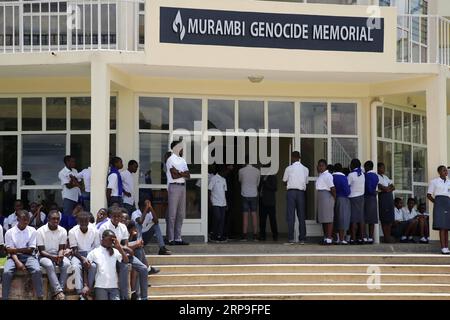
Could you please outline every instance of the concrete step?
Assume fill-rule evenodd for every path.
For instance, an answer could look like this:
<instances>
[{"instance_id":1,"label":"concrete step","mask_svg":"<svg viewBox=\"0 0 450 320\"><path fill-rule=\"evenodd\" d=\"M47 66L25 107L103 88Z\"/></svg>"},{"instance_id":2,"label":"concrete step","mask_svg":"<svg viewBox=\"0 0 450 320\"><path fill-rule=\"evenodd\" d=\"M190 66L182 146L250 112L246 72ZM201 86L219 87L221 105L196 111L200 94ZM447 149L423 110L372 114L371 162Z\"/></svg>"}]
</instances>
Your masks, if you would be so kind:
<instances>
[{"instance_id":1,"label":"concrete step","mask_svg":"<svg viewBox=\"0 0 450 320\"><path fill-rule=\"evenodd\" d=\"M249 284L258 283L262 284L277 283L367 283L371 275L359 273L250 273L228 274L160 274L149 276L149 282L151 285L202 284ZM382 274L380 277L380 283L401 283L424 284L430 283L433 284L450 284L450 274Z\"/></svg>"},{"instance_id":2,"label":"concrete step","mask_svg":"<svg viewBox=\"0 0 450 320\"><path fill-rule=\"evenodd\" d=\"M283 284L277 283L271 284L203 284L181 285L158 285L152 286L149 290L150 296L179 295L221 294L271 294L275 295L291 293L292 294L319 293L414 293L414 292L450 294L450 284L409 284L399 283L385 284L381 285L379 289L370 288L364 283L341 283L337 284L331 283L317 283L303 284L285 283Z\"/></svg>"},{"instance_id":3,"label":"concrete step","mask_svg":"<svg viewBox=\"0 0 450 320\"><path fill-rule=\"evenodd\" d=\"M287 273L317 273L321 272L326 273L344 273L348 272L357 273L362 273L366 274L375 272L383 274L388 273L394 273L398 274L405 273L428 274L445 273L450 275L450 265L426 265L404 264L385 264L381 265L361 264L265 264L250 264L244 265L234 264L232 265L162 265L157 267L161 269L161 274L206 274L233 273L235 274L243 272L248 273L266 273L270 272Z\"/></svg>"}]
</instances>

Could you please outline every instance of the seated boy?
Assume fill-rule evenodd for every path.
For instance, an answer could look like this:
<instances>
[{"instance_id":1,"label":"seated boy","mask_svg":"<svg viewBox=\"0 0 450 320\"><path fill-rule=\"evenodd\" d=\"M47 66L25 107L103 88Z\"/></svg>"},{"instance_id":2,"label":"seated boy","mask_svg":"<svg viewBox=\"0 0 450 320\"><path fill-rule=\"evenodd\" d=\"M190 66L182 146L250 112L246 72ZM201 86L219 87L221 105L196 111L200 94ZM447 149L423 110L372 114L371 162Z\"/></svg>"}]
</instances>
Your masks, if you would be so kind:
<instances>
[{"instance_id":1,"label":"seated boy","mask_svg":"<svg viewBox=\"0 0 450 320\"><path fill-rule=\"evenodd\" d=\"M426 205L425 203L421 203L418 207L418 214L417 216L419 228L420 237L420 243L424 243L425 244L429 242L429 213L426 212Z\"/></svg>"},{"instance_id":2,"label":"seated boy","mask_svg":"<svg viewBox=\"0 0 450 320\"><path fill-rule=\"evenodd\" d=\"M406 226L406 222L403 219L403 201L402 199L397 197L394 201L394 211L395 219L392 225L392 229L391 233L395 238L400 239L404 232Z\"/></svg>"},{"instance_id":3,"label":"seated boy","mask_svg":"<svg viewBox=\"0 0 450 320\"><path fill-rule=\"evenodd\" d=\"M96 300L120 300L120 296L118 286L118 279L116 267L116 263L122 263L126 265L129 261L125 252L115 234L112 230L106 229L101 233L101 246L94 249L87 255L88 262L95 264L97 271L95 275L95 294Z\"/></svg>"},{"instance_id":4,"label":"seated boy","mask_svg":"<svg viewBox=\"0 0 450 320\"><path fill-rule=\"evenodd\" d=\"M415 243L415 241L413 237L417 229L418 223L418 219L416 218L418 214L417 210L415 208L416 203L415 199L411 198L409 198L407 202L407 207L402 209L403 211L403 221L405 221L405 226L406 224L405 230L401 238L400 242L406 243L407 242Z\"/></svg>"},{"instance_id":5,"label":"seated boy","mask_svg":"<svg viewBox=\"0 0 450 320\"><path fill-rule=\"evenodd\" d=\"M7 231L18 224L18 220L17 213L23 210L23 204L21 200L16 200L14 203L14 205L15 211L9 215L4 219L3 226L5 232ZM28 211L27 214L29 215Z\"/></svg>"},{"instance_id":6,"label":"seated boy","mask_svg":"<svg viewBox=\"0 0 450 320\"><path fill-rule=\"evenodd\" d=\"M5 235L6 249L9 255L9 256L4 266L4 270L2 280L2 299L7 300L8 298L12 280L15 272L17 270L23 271L28 270L31 275L34 289L36 295L39 300L43 300L43 288L42 275L39 263L34 254L36 247L36 231L33 227L29 227L29 214L24 209L16 212L18 220L18 224L7 231Z\"/></svg>"},{"instance_id":7,"label":"seated boy","mask_svg":"<svg viewBox=\"0 0 450 320\"><path fill-rule=\"evenodd\" d=\"M29 225L36 228L36 229L41 227L41 226L45 224L46 220L46 214L40 210L44 207L40 204L35 203L37 202L32 202L30 205L30 223Z\"/></svg>"}]
</instances>

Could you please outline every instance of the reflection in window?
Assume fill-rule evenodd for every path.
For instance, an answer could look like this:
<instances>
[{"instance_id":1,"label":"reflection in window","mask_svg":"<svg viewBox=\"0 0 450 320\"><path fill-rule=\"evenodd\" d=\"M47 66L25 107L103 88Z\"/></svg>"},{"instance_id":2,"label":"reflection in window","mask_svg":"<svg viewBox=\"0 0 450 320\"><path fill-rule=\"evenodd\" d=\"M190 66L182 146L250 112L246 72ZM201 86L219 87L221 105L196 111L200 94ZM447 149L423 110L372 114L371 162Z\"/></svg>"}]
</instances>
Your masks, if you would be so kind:
<instances>
[{"instance_id":1,"label":"reflection in window","mask_svg":"<svg viewBox=\"0 0 450 320\"><path fill-rule=\"evenodd\" d=\"M386 108L384 110L384 138L391 139L392 137L392 109Z\"/></svg>"},{"instance_id":2,"label":"reflection in window","mask_svg":"<svg viewBox=\"0 0 450 320\"><path fill-rule=\"evenodd\" d=\"M294 133L295 122L294 121L295 118L294 113L294 102L278 102L270 101L268 104L268 112L269 130L273 129L274 130L279 130L279 133Z\"/></svg>"},{"instance_id":3,"label":"reflection in window","mask_svg":"<svg viewBox=\"0 0 450 320\"><path fill-rule=\"evenodd\" d=\"M356 103L331 103L331 114L332 130L332 134L353 135L357 134L357 118Z\"/></svg>"},{"instance_id":4,"label":"reflection in window","mask_svg":"<svg viewBox=\"0 0 450 320\"><path fill-rule=\"evenodd\" d=\"M411 142L411 114L406 112L403 114L404 122L404 126L403 130L404 134L404 141L407 142Z\"/></svg>"},{"instance_id":5,"label":"reflection in window","mask_svg":"<svg viewBox=\"0 0 450 320\"><path fill-rule=\"evenodd\" d=\"M328 141L326 138L302 138L301 141L301 147L300 151L302 164L308 168L310 176L318 176L316 168L318 160L323 159L328 159L327 155L327 151Z\"/></svg>"},{"instance_id":6,"label":"reflection in window","mask_svg":"<svg viewBox=\"0 0 450 320\"><path fill-rule=\"evenodd\" d=\"M17 131L18 127L17 126L17 116L18 112L17 105L17 98L0 98L0 131Z\"/></svg>"},{"instance_id":7,"label":"reflection in window","mask_svg":"<svg viewBox=\"0 0 450 320\"><path fill-rule=\"evenodd\" d=\"M71 135L70 139L71 141L70 154L76 158L77 170L79 171L90 166L90 158L91 152L90 145L91 147L90 135L86 134L87 135Z\"/></svg>"},{"instance_id":8,"label":"reflection in window","mask_svg":"<svg viewBox=\"0 0 450 320\"><path fill-rule=\"evenodd\" d=\"M300 111L301 111L300 119L301 123L301 134L325 134L328 132L327 125L327 103L306 102L302 102Z\"/></svg>"},{"instance_id":9,"label":"reflection in window","mask_svg":"<svg viewBox=\"0 0 450 320\"><path fill-rule=\"evenodd\" d=\"M381 162L385 164L385 175L386 175L391 179L393 178L392 173L392 143L377 141L377 146L378 162Z\"/></svg>"},{"instance_id":10,"label":"reflection in window","mask_svg":"<svg viewBox=\"0 0 450 320\"><path fill-rule=\"evenodd\" d=\"M420 135L421 133L421 119L420 115L414 114L413 115L412 121L413 119L412 125L412 129L413 143L421 143Z\"/></svg>"},{"instance_id":11,"label":"reflection in window","mask_svg":"<svg viewBox=\"0 0 450 320\"><path fill-rule=\"evenodd\" d=\"M139 173L140 171L139 180L139 184L166 184L167 180L166 175L166 170L164 161L164 157L169 148L169 134L152 134L140 133L140 158L139 162L140 164Z\"/></svg>"},{"instance_id":12,"label":"reflection in window","mask_svg":"<svg viewBox=\"0 0 450 320\"><path fill-rule=\"evenodd\" d=\"M426 197L427 195L428 187L426 186L414 186L414 190L413 188L414 194L414 198L416 199L417 203L418 204L425 203L427 206L427 211L428 209L428 202Z\"/></svg>"},{"instance_id":13,"label":"reflection in window","mask_svg":"<svg viewBox=\"0 0 450 320\"><path fill-rule=\"evenodd\" d=\"M62 197L61 190L57 189L51 189L47 190L39 189L38 190L34 189L23 189L22 187L21 194L21 198L26 208L29 208L29 205L33 202L43 205L43 212L48 214L50 208L54 203L61 209L63 202Z\"/></svg>"},{"instance_id":14,"label":"reflection in window","mask_svg":"<svg viewBox=\"0 0 450 320\"><path fill-rule=\"evenodd\" d=\"M427 144L427 120L425 116L423 117L422 118L422 144Z\"/></svg>"},{"instance_id":15,"label":"reflection in window","mask_svg":"<svg viewBox=\"0 0 450 320\"><path fill-rule=\"evenodd\" d=\"M59 185L58 172L63 166L63 158L66 152L66 135L23 135L22 140L22 185Z\"/></svg>"},{"instance_id":16,"label":"reflection in window","mask_svg":"<svg viewBox=\"0 0 450 320\"><path fill-rule=\"evenodd\" d=\"M0 215L3 215L5 218L15 210L14 207L14 202L17 198L17 184L16 180L4 180L0 185L1 185L0 192Z\"/></svg>"},{"instance_id":17,"label":"reflection in window","mask_svg":"<svg viewBox=\"0 0 450 320\"><path fill-rule=\"evenodd\" d=\"M216 129L222 131L230 130L234 130L235 124L235 111L234 109L235 105L234 101L230 100L208 100L208 129Z\"/></svg>"},{"instance_id":18,"label":"reflection in window","mask_svg":"<svg viewBox=\"0 0 450 320\"><path fill-rule=\"evenodd\" d=\"M46 98L46 126L47 130L66 130L66 122L67 117L66 112L66 98L62 97L56 98Z\"/></svg>"},{"instance_id":19,"label":"reflection in window","mask_svg":"<svg viewBox=\"0 0 450 320\"><path fill-rule=\"evenodd\" d=\"M201 130L202 110L202 99L189 99L175 98L173 104L173 129L183 129L191 131L195 129L199 131Z\"/></svg>"},{"instance_id":20,"label":"reflection in window","mask_svg":"<svg viewBox=\"0 0 450 320\"><path fill-rule=\"evenodd\" d=\"M42 131L42 98L22 98L22 131Z\"/></svg>"},{"instance_id":21,"label":"reflection in window","mask_svg":"<svg viewBox=\"0 0 450 320\"><path fill-rule=\"evenodd\" d=\"M201 219L201 179L189 179L186 183L186 219Z\"/></svg>"},{"instance_id":22,"label":"reflection in window","mask_svg":"<svg viewBox=\"0 0 450 320\"><path fill-rule=\"evenodd\" d=\"M307 184L306 193L306 220L311 220L316 221L316 199L317 193L316 195L315 181L311 181Z\"/></svg>"},{"instance_id":23,"label":"reflection in window","mask_svg":"<svg viewBox=\"0 0 450 320\"><path fill-rule=\"evenodd\" d=\"M17 136L0 136L0 165L3 171L3 175L17 175Z\"/></svg>"},{"instance_id":24,"label":"reflection in window","mask_svg":"<svg viewBox=\"0 0 450 320\"><path fill-rule=\"evenodd\" d=\"M426 148L414 147L413 150L413 162L414 160L413 167L414 181L417 182L427 182L427 150Z\"/></svg>"},{"instance_id":25,"label":"reflection in window","mask_svg":"<svg viewBox=\"0 0 450 320\"><path fill-rule=\"evenodd\" d=\"M239 128L245 131L251 129L258 131L260 129L264 129L264 103L261 101L239 101Z\"/></svg>"},{"instance_id":26,"label":"reflection in window","mask_svg":"<svg viewBox=\"0 0 450 320\"><path fill-rule=\"evenodd\" d=\"M139 97L139 129L146 129L169 130L169 98Z\"/></svg>"},{"instance_id":27,"label":"reflection in window","mask_svg":"<svg viewBox=\"0 0 450 320\"><path fill-rule=\"evenodd\" d=\"M110 128L111 130L115 130L116 129L117 107L117 99L115 96L111 96L113 97L110 97Z\"/></svg>"},{"instance_id":28,"label":"reflection in window","mask_svg":"<svg viewBox=\"0 0 450 320\"><path fill-rule=\"evenodd\" d=\"M139 190L139 200L150 200L155 211L157 217L161 219L165 219L167 211L168 201L167 189L163 189L143 188L141 187Z\"/></svg>"},{"instance_id":29,"label":"reflection in window","mask_svg":"<svg viewBox=\"0 0 450 320\"><path fill-rule=\"evenodd\" d=\"M377 137L382 137L382 133L383 119L383 108L379 106L378 105L376 113L377 121Z\"/></svg>"},{"instance_id":30,"label":"reflection in window","mask_svg":"<svg viewBox=\"0 0 450 320\"><path fill-rule=\"evenodd\" d=\"M90 130L91 123L90 119L91 115L91 97L71 97L71 112L70 110L71 117L71 130Z\"/></svg>"},{"instance_id":31,"label":"reflection in window","mask_svg":"<svg viewBox=\"0 0 450 320\"><path fill-rule=\"evenodd\" d=\"M332 163L341 163L345 167L349 166L352 159L358 157L358 140L350 138L332 138Z\"/></svg>"},{"instance_id":32,"label":"reflection in window","mask_svg":"<svg viewBox=\"0 0 450 320\"><path fill-rule=\"evenodd\" d=\"M394 143L394 181L397 189L402 190L411 190L412 182L412 167L411 150L411 146L406 144Z\"/></svg>"},{"instance_id":33,"label":"reflection in window","mask_svg":"<svg viewBox=\"0 0 450 320\"><path fill-rule=\"evenodd\" d=\"M394 139L397 140L402 141L402 112L398 110L394 110Z\"/></svg>"}]
</instances>

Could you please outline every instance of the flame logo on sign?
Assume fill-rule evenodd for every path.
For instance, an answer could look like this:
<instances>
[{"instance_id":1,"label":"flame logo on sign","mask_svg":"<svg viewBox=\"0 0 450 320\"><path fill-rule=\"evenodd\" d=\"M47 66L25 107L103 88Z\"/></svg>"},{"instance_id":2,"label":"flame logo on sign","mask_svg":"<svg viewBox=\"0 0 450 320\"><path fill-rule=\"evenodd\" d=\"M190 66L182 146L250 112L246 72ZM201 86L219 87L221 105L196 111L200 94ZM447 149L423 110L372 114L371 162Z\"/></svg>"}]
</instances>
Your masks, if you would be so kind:
<instances>
[{"instance_id":1,"label":"flame logo on sign","mask_svg":"<svg viewBox=\"0 0 450 320\"><path fill-rule=\"evenodd\" d=\"M178 9L178 11L172 25L173 30L175 33L179 33L180 40L182 41L185 35L186 29L185 31L185 27L183 24L180 11Z\"/></svg>"}]
</instances>

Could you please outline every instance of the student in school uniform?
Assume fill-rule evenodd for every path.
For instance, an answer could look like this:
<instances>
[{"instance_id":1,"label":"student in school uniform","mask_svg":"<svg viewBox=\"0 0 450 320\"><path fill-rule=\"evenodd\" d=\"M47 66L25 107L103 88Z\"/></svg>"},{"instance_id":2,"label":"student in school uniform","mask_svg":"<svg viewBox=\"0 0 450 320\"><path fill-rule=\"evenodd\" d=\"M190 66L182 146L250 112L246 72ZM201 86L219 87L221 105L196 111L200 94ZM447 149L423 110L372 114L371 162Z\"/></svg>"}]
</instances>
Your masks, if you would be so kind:
<instances>
[{"instance_id":1,"label":"student in school uniform","mask_svg":"<svg viewBox=\"0 0 450 320\"><path fill-rule=\"evenodd\" d=\"M378 188L379 219L381 223L384 237L383 238L385 243L391 243L395 241L391 237L392 226L395 220L394 205L394 198L393 191L396 189L392 182L385 174L385 167L384 163L377 163L377 169L379 181Z\"/></svg>"},{"instance_id":2,"label":"student in school uniform","mask_svg":"<svg viewBox=\"0 0 450 320\"><path fill-rule=\"evenodd\" d=\"M2 300L8 300L12 280L16 270L23 271L27 270L30 272L35 293L39 300L43 300L43 285L41 269L38 261L34 253L36 248L36 230L28 225L29 221L29 216L28 212L24 210L17 211L18 220L18 224L7 231L5 235L5 242L6 250L9 256L5 263L2 278Z\"/></svg>"},{"instance_id":3,"label":"student in school uniform","mask_svg":"<svg viewBox=\"0 0 450 320\"><path fill-rule=\"evenodd\" d=\"M4 235L3 228L0 224L0 256L3 256L4 254L4 248L5 250L4 241Z\"/></svg>"},{"instance_id":4,"label":"student in school uniform","mask_svg":"<svg viewBox=\"0 0 450 320\"><path fill-rule=\"evenodd\" d=\"M407 201L407 207L402 208L403 216L403 220L405 223L405 229L400 241L400 242L405 243L409 242L414 243L415 243L415 241L413 237L417 229L418 225L418 218L417 220L418 213L415 207L416 206L416 202L414 198L409 198Z\"/></svg>"},{"instance_id":5,"label":"student in school uniform","mask_svg":"<svg viewBox=\"0 0 450 320\"><path fill-rule=\"evenodd\" d=\"M112 207L108 210L109 212L110 220L102 225L99 230L99 234L103 234L104 230L112 230L116 235L118 242L128 254L132 269L136 270L138 274L141 291L141 299L146 301L148 290L148 268L137 258L133 255L133 251L128 246L129 233L126 226L120 222L122 218L122 209L119 207ZM121 300L128 300L128 263L120 262L118 267L119 271L119 288Z\"/></svg>"},{"instance_id":6,"label":"student in school uniform","mask_svg":"<svg viewBox=\"0 0 450 320\"><path fill-rule=\"evenodd\" d=\"M144 245L147 245L153 237L156 239L159 247L158 255L170 255L171 251L166 248L160 227L158 217L154 215L155 211L152 206L150 200L140 200L138 204L138 209L132 213L132 221L136 222L136 226L138 230L139 234L139 238L142 238Z\"/></svg>"},{"instance_id":7,"label":"student in school uniform","mask_svg":"<svg viewBox=\"0 0 450 320\"><path fill-rule=\"evenodd\" d=\"M78 203L81 195L80 185L81 179L76 169L76 161L74 156L68 155L64 157L64 162L65 166L58 174L62 187L63 209L63 215L69 216L73 214L73 210ZM63 218L60 219L63 220Z\"/></svg>"},{"instance_id":8,"label":"student in school uniform","mask_svg":"<svg viewBox=\"0 0 450 320\"><path fill-rule=\"evenodd\" d=\"M109 219L108 214L108 210L105 208L100 208L97 213L95 223L96 221L96 226L97 230L105 223L110 220Z\"/></svg>"},{"instance_id":9,"label":"student in school uniform","mask_svg":"<svg viewBox=\"0 0 450 320\"><path fill-rule=\"evenodd\" d=\"M101 234L101 246L94 249L88 254L87 259L91 264L95 264L97 270L95 276L95 296L96 300L120 300L120 295L118 287L118 277L116 269L116 264L118 263L127 264L129 260L127 255L120 244L120 241L112 230L106 229Z\"/></svg>"},{"instance_id":10,"label":"student in school uniform","mask_svg":"<svg viewBox=\"0 0 450 320\"><path fill-rule=\"evenodd\" d=\"M448 178L448 169L442 165L437 169L439 175L440 176L430 181L427 196L428 200L434 204L433 211L433 229L439 231L441 250L441 254L450 254L450 251L448 247L448 231L450 228L450 181Z\"/></svg>"},{"instance_id":11,"label":"student in school uniform","mask_svg":"<svg viewBox=\"0 0 450 320\"><path fill-rule=\"evenodd\" d=\"M336 195L336 190L334 185L333 178L332 174L327 170L327 163L325 159L320 159L317 166L317 170L319 174L315 184L317 192L317 202L318 222L322 224L324 234L323 245L331 245L332 243L333 224L334 218L334 211Z\"/></svg>"},{"instance_id":12,"label":"student in school uniform","mask_svg":"<svg viewBox=\"0 0 450 320\"><path fill-rule=\"evenodd\" d=\"M132 212L136 210L135 205L135 201L134 180L134 176L138 169L138 162L135 160L129 160L127 169L121 172L121 178L123 186L123 207L127 209L129 216L131 216Z\"/></svg>"},{"instance_id":13,"label":"student in school uniform","mask_svg":"<svg viewBox=\"0 0 450 320\"><path fill-rule=\"evenodd\" d=\"M224 232L225 214L227 206L226 198L227 184L225 179L226 173L226 166L221 166L218 173L211 178L209 182L208 188L209 192L209 198L212 205L213 219L212 224L213 228L212 241L215 242L226 242L226 240L223 236Z\"/></svg>"},{"instance_id":14,"label":"student in school uniform","mask_svg":"<svg viewBox=\"0 0 450 320\"><path fill-rule=\"evenodd\" d=\"M107 185L106 194L108 206L112 206L114 202L122 206L123 200L123 186L122 177L120 171L123 167L123 163L121 157L112 157L110 163L110 169L107 180L108 184Z\"/></svg>"},{"instance_id":15,"label":"student in school uniform","mask_svg":"<svg viewBox=\"0 0 450 320\"><path fill-rule=\"evenodd\" d=\"M374 163L370 160L365 162L364 166L365 176L364 208L364 221L368 228L369 234L367 240L367 244L374 244L374 230L375 226L378 222L377 194L377 190L379 182L379 178L377 173L374 169Z\"/></svg>"},{"instance_id":16,"label":"student in school uniform","mask_svg":"<svg viewBox=\"0 0 450 320\"><path fill-rule=\"evenodd\" d=\"M51 211L48 216L48 223L36 230L37 232L36 239L39 252L39 261L41 266L45 268L49 281L54 300L65 300L64 290L68 276L68 268L70 265L70 260L65 255L65 250L67 242L67 232L63 227L59 226L59 214L55 211ZM56 265L60 270L59 280L56 272Z\"/></svg>"},{"instance_id":17,"label":"student in school uniform","mask_svg":"<svg viewBox=\"0 0 450 320\"><path fill-rule=\"evenodd\" d=\"M394 199L394 221L392 224L392 230L389 234L394 235L395 238L400 239L404 232L407 225L405 221L404 222L403 207L403 200L398 197Z\"/></svg>"},{"instance_id":18,"label":"student in school uniform","mask_svg":"<svg viewBox=\"0 0 450 320\"><path fill-rule=\"evenodd\" d=\"M365 178L362 172L360 159L352 159L350 165L350 169L351 171L348 177L349 184L351 192L349 196L351 207L351 216L350 220L351 224L351 237L350 244L362 244L367 243L367 239L365 236L364 207L364 200ZM358 240L357 238L357 230L359 226L360 232Z\"/></svg>"},{"instance_id":19,"label":"student in school uniform","mask_svg":"<svg viewBox=\"0 0 450 320\"><path fill-rule=\"evenodd\" d=\"M23 210L23 202L20 200L16 200L14 203L14 205L15 211L8 216L4 221L3 226L5 232L9 230L11 228L17 225L18 223L17 213Z\"/></svg>"},{"instance_id":20,"label":"student in school uniform","mask_svg":"<svg viewBox=\"0 0 450 320\"><path fill-rule=\"evenodd\" d=\"M72 250L72 254L71 263L74 270L75 278L75 289L78 295L80 295L80 299L86 299L91 287L92 289L95 275L95 269L92 268L87 256L91 251L100 245L100 241L97 229L93 225L89 223L89 214L86 212L82 212L77 217L78 225L71 229L68 234L69 246Z\"/></svg>"},{"instance_id":21,"label":"student in school uniform","mask_svg":"<svg viewBox=\"0 0 450 320\"><path fill-rule=\"evenodd\" d=\"M421 202L418 206L418 213L417 217L419 222L419 228L420 238L419 242L423 244L425 244L429 243L429 213L426 212L426 204Z\"/></svg>"},{"instance_id":22,"label":"student in school uniform","mask_svg":"<svg viewBox=\"0 0 450 320\"><path fill-rule=\"evenodd\" d=\"M79 173L79 177L82 179L84 188L83 187L82 195L83 205L84 209L88 212L90 211L90 202L91 182L91 167L89 167L84 169Z\"/></svg>"},{"instance_id":23,"label":"student in school uniform","mask_svg":"<svg viewBox=\"0 0 450 320\"><path fill-rule=\"evenodd\" d=\"M131 220L127 220L126 226L129 233L129 238L128 247L132 249L135 255L147 268L149 267L148 262L145 256L145 253L143 249L144 245L142 238L139 235L137 224ZM139 285L137 281L137 274L135 270L131 270L130 283L131 296L130 300L138 300Z\"/></svg>"},{"instance_id":24,"label":"student in school uniform","mask_svg":"<svg viewBox=\"0 0 450 320\"><path fill-rule=\"evenodd\" d=\"M30 221L29 225L37 229L38 228L45 224L46 220L46 215L45 213L41 211L43 207L42 204L37 204L36 202L32 202L30 205Z\"/></svg>"},{"instance_id":25,"label":"student in school uniform","mask_svg":"<svg viewBox=\"0 0 450 320\"><path fill-rule=\"evenodd\" d=\"M336 191L335 215L334 220L335 229L338 231L337 244L343 245L347 245L348 243L345 239L345 233L349 230L350 226L351 207L349 198L348 197L351 192L348 182L348 180L343 171L342 165L338 163L334 165L333 171L333 183L335 187Z\"/></svg>"}]
</instances>

